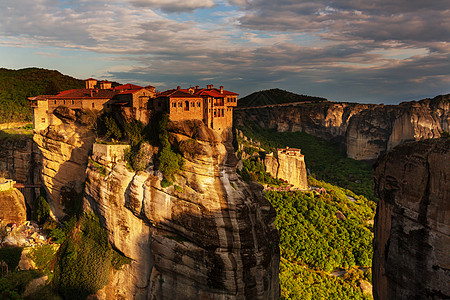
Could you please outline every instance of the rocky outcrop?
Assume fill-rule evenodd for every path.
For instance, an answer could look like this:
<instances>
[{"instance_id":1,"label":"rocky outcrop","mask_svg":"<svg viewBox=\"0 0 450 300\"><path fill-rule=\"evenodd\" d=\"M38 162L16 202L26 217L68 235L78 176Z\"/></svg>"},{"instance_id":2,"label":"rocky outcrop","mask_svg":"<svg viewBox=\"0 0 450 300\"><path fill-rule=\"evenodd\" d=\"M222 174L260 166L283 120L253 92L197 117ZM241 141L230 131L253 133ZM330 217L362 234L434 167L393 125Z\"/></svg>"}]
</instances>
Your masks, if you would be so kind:
<instances>
[{"instance_id":1,"label":"rocky outcrop","mask_svg":"<svg viewBox=\"0 0 450 300\"><path fill-rule=\"evenodd\" d=\"M40 176L49 196L49 203L56 218L61 218L65 216L67 208L73 205L73 201L80 201L84 186L85 174L89 155L95 140L95 134L86 127L66 118L60 125L52 125L45 129L34 134L34 141L42 158L42 162L40 168L41 172Z\"/></svg>"},{"instance_id":2,"label":"rocky outcrop","mask_svg":"<svg viewBox=\"0 0 450 300\"><path fill-rule=\"evenodd\" d=\"M267 172L269 172L273 177L282 179L286 181L294 187L299 189L304 190L308 188L307 179L307 174L304 156L300 153L300 149L294 149L279 149L276 157L273 153L271 153L266 155L264 159L264 164Z\"/></svg>"},{"instance_id":3,"label":"rocky outcrop","mask_svg":"<svg viewBox=\"0 0 450 300\"><path fill-rule=\"evenodd\" d=\"M285 105L249 108L239 108L235 110L235 120L237 124L243 125L247 119L254 121L263 127L275 129L280 132L293 131L302 131L327 140L340 143L346 150L349 157L360 160L368 160L375 159L381 154L391 149L404 141L417 140L440 137L441 131L450 129L450 95L444 95L430 99L402 103L398 105L380 105L349 103L324 102L318 103L294 103L290 105Z\"/></svg>"},{"instance_id":4,"label":"rocky outcrop","mask_svg":"<svg viewBox=\"0 0 450 300\"><path fill-rule=\"evenodd\" d=\"M25 201L23 196L18 189L13 188L7 191L0 191L0 220L2 220L3 224L14 223L19 224L19 225L26 221L26 210Z\"/></svg>"},{"instance_id":5,"label":"rocky outcrop","mask_svg":"<svg viewBox=\"0 0 450 300\"><path fill-rule=\"evenodd\" d=\"M450 257L449 253L450 237L450 139L436 139L412 143L406 143L395 148L377 162L374 173L376 193L380 199L375 220L375 227L373 269L374 299L450 299Z\"/></svg>"},{"instance_id":6,"label":"rocky outcrop","mask_svg":"<svg viewBox=\"0 0 450 300\"><path fill-rule=\"evenodd\" d=\"M274 225L275 211L268 201L262 196L262 185L244 183L236 173L236 159L231 144L220 139L216 133L199 122L181 122L171 127L171 141L182 151L185 161L182 171L176 175L174 185L165 188L161 187L162 174L153 167L153 159L149 157L150 165L145 172L134 173L127 170L124 162L113 163L98 156L88 164L85 192L85 206L98 214L107 228L112 245L126 256L132 259L132 263L113 275L110 282L97 296L104 299L279 299L278 269L279 259L278 234Z\"/></svg>"},{"instance_id":7,"label":"rocky outcrop","mask_svg":"<svg viewBox=\"0 0 450 300\"><path fill-rule=\"evenodd\" d=\"M19 183L35 185L40 184L39 167L41 158L38 152L36 144L34 144L31 136L27 135L17 135L10 138L7 137L0 140L0 171L5 172L6 177L10 178ZM27 207L32 207L34 199L36 198L35 189L27 188L21 191L26 201Z\"/></svg>"}]
</instances>

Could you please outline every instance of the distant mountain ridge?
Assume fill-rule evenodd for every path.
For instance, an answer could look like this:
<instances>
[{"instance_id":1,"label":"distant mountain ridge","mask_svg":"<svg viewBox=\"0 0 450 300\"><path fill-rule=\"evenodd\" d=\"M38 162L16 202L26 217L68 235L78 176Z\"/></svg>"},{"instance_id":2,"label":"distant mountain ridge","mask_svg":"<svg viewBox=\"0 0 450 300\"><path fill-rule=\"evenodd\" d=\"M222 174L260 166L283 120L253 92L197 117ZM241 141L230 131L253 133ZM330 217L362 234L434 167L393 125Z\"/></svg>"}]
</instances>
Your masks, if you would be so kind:
<instances>
[{"instance_id":1,"label":"distant mountain ridge","mask_svg":"<svg viewBox=\"0 0 450 300\"><path fill-rule=\"evenodd\" d=\"M29 97L44 94L50 95L59 93L60 91L77 88L85 88L84 81L62 74L58 71L38 68L26 68L18 70L13 70L4 68L0 68L0 123L16 122L23 121L32 121L32 112L27 99Z\"/></svg>"},{"instance_id":2,"label":"distant mountain ridge","mask_svg":"<svg viewBox=\"0 0 450 300\"><path fill-rule=\"evenodd\" d=\"M300 95L287 91L276 88L274 89L265 90L253 93L245 97L239 99L238 103L238 107L257 107L261 106L283 104L287 103L302 102L323 102L328 100L324 98L305 95Z\"/></svg>"}]
</instances>

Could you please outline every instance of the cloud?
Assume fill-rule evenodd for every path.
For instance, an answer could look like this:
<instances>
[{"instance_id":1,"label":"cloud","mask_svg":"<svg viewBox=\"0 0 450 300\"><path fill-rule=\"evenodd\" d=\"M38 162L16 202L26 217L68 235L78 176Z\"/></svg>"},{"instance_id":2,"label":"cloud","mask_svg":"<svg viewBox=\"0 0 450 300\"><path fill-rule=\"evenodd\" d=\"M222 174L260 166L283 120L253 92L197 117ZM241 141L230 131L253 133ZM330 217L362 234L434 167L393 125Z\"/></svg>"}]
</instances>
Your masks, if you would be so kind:
<instances>
[{"instance_id":1,"label":"cloud","mask_svg":"<svg viewBox=\"0 0 450 300\"><path fill-rule=\"evenodd\" d=\"M34 53L53 53L55 48L94 54L92 58L102 62L98 74L120 82L147 82L161 89L184 85L222 84L245 95L256 90L278 87L300 93L322 96L336 100L368 101L370 97L386 101L390 99L402 100L413 93L430 95L448 91L450 52L448 6L445 1L396 1L376 0L372 2L347 0L336 1L262 0L230 0L231 5L206 16L199 12L193 12L189 21L181 15L164 14L170 11L189 11L214 5L223 5L223 1L204 0L178 1L99 0L94 2L43 0L36 1L16 0L7 2L0 12L0 44L5 47L31 47Z\"/></svg>"},{"instance_id":2,"label":"cloud","mask_svg":"<svg viewBox=\"0 0 450 300\"><path fill-rule=\"evenodd\" d=\"M160 9L163 11L171 13L176 12L190 12L197 9L205 8L209 8L214 6L214 1L210 0L181 0L183 1L177 0L131 0L130 2L134 5L138 7L148 7L154 9Z\"/></svg>"}]
</instances>

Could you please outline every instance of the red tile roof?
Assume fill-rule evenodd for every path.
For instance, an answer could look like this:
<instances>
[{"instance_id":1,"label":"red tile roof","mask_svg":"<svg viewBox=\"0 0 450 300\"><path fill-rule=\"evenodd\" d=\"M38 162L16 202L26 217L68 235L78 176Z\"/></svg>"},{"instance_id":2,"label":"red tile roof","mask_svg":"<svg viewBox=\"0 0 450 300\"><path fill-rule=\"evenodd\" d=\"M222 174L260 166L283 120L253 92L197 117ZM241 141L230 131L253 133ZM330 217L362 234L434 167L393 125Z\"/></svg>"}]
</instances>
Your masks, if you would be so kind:
<instances>
[{"instance_id":1,"label":"red tile roof","mask_svg":"<svg viewBox=\"0 0 450 300\"><path fill-rule=\"evenodd\" d=\"M122 91L123 92L117 93L120 95L129 94L133 94L137 92L142 90L144 88L137 88L139 89L134 89Z\"/></svg>"},{"instance_id":2,"label":"red tile roof","mask_svg":"<svg viewBox=\"0 0 450 300\"><path fill-rule=\"evenodd\" d=\"M193 95L186 91L187 90L175 89L171 89L173 90L169 90L162 92L157 95L157 97L161 97L180 98L200 98L200 96L195 94Z\"/></svg>"},{"instance_id":3,"label":"red tile roof","mask_svg":"<svg viewBox=\"0 0 450 300\"><path fill-rule=\"evenodd\" d=\"M113 89L116 90L126 90L141 89L144 87L136 85L132 84L128 84L130 83L127 84L118 86Z\"/></svg>"},{"instance_id":4,"label":"red tile roof","mask_svg":"<svg viewBox=\"0 0 450 300\"><path fill-rule=\"evenodd\" d=\"M88 79L83 80L85 81L98 81L96 79L92 78L88 78Z\"/></svg>"},{"instance_id":5,"label":"red tile roof","mask_svg":"<svg viewBox=\"0 0 450 300\"><path fill-rule=\"evenodd\" d=\"M48 97L48 99L72 99L76 98L83 99L102 99L111 98L115 96L118 92L111 89L100 89L96 90L92 89L74 89L70 90L64 91L56 95Z\"/></svg>"}]
</instances>

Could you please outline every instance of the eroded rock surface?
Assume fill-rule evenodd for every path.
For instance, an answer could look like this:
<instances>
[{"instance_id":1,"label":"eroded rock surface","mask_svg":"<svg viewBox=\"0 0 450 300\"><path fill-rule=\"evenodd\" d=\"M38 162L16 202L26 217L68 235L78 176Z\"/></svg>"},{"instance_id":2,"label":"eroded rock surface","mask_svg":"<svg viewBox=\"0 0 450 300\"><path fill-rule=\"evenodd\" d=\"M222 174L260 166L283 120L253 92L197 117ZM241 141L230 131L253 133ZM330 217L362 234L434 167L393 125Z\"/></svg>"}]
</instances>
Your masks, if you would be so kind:
<instances>
[{"instance_id":1,"label":"eroded rock surface","mask_svg":"<svg viewBox=\"0 0 450 300\"><path fill-rule=\"evenodd\" d=\"M185 161L182 171L177 175L173 186L161 188L162 175L154 169L150 156L151 164L147 171L136 174L127 170L124 162L112 163L96 158L96 165L89 163L85 191L85 206L96 212L107 227L112 245L131 259L132 263L113 275L110 284L98 293L100 298L109 299L279 299L278 267L279 263L278 233L274 225L275 211L268 201L262 196L262 185L244 183L237 175L235 170L237 161L230 143L223 140L200 122L175 123L171 128L171 141L182 150ZM103 176L99 165L107 171Z\"/></svg>"},{"instance_id":2,"label":"eroded rock surface","mask_svg":"<svg viewBox=\"0 0 450 300\"><path fill-rule=\"evenodd\" d=\"M40 176L49 196L49 203L56 218L60 218L64 217L68 208L72 205L74 201L80 201L83 191L83 187L88 158L95 140L95 134L85 126L80 125L74 122L61 122L61 125L50 126L46 129L34 134L34 141L42 158L41 172Z\"/></svg>"},{"instance_id":3,"label":"eroded rock surface","mask_svg":"<svg viewBox=\"0 0 450 300\"><path fill-rule=\"evenodd\" d=\"M450 293L450 183L450 139L436 139L412 143L406 143L397 147L378 161L374 172L376 193L380 199L375 220L373 271L374 299L450 299Z\"/></svg>"},{"instance_id":4,"label":"eroded rock surface","mask_svg":"<svg viewBox=\"0 0 450 300\"><path fill-rule=\"evenodd\" d=\"M402 142L440 137L442 131L450 129L450 95L442 95L434 98L417 101L405 102L398 105L381 105L327 102L263 107L236 109L234 115L236 124L242 124L248 119L254 121L263 127L275 129L280 132L302 131L327 140L340 143L346 150L349 157L360 160L370 160L375 159L381 154L391 149Z\"/></svg>"},{"instance_id":5,"label":"eroded rock surface","mask_svg":"<svg viewBox=\"0 0 450 300\"><path fill-rule=\"evenodd\" d=\"M37 185L35 184L40 184L39 167L41 160L36 144L33 141L31 136L24 135L17 138L5 138L0 140L0 171L6 172L6 177L10 178L19 183ZM36 195L34 189L28 188L26 189L22 189L22 192L28 207L32 207Z\"/></svg>"},{"instance_id":6,"label":"eroded rock surface","mask_svg":"<svg viewBox=\"0 0 450 300\"><path fill-rule=\"evenodd\" d=\"M0 220L2 220L4 224L12 223L21 224L26 221L26 210L25 201L23 196L18 189L14 188L8 191L0 191Z\"/></svg>"}]
</instances>

